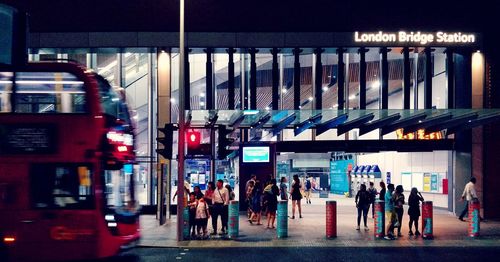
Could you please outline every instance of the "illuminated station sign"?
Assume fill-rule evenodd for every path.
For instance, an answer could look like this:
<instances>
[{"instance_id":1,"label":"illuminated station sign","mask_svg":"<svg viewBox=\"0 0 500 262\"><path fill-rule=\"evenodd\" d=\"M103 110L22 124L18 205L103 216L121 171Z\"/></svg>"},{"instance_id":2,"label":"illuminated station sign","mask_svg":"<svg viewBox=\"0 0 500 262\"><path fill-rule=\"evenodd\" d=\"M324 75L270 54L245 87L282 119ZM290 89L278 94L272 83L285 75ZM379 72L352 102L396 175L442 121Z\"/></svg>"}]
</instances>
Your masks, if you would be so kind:
<instances>
[{"instance_id":1,"label":"illuminated station sign","mask_svg":"<svg viewBox=\"0 0 500 262\"><path fill-rule=\"evenodd\" d=\"M403 45L410 44L422 45L437 44L441 45L444 44L473 44L477 42L476 35L471 33L453 32L445 32L441 31L435 32L424 32L418 31L416 32L412 31L386 32L383 31L367 33L355 31L354 34L354 41L357 43L395 43Z\"/></svg>"}]
</instances>

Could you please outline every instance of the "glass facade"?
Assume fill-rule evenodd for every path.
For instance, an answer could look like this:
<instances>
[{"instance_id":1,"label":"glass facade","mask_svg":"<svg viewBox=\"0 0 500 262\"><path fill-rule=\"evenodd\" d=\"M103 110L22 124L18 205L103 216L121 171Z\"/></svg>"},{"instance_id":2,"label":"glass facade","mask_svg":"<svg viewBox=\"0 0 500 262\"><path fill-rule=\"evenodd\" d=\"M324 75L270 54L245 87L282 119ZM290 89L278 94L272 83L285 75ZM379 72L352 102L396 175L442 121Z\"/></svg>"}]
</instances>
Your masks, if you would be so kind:
<instances>
[{"instance_id":1,"label":"glass facade","mask_svg":"<svg viewBox=\"0 0 500 262\"><path fill-rule=\"evenodd\" d=\"M136 127L139 164L137 168L139 174L136 182L139 204L156 204L156 173L157 157L155 152L157 119L157 58L156 49L140 48L107 48L85 49L80 48L66 49L43 48L30 50L30 61L59 60L72 60L91 68L106 78L111 84L123 87L126 91L127 102L131 108ZM233 54L234 72L234 97L230 98L228 89L229 83L230 60L227 48L216 48L208 57L205 48L192 48L188 54L189 68L189 102L191 110L203 110L207 108L207 72L211 72L214 102L214 109L223 110L229 109L229 101L233 100L236 109L250 108L251 59L250 49L235 49ZM315 108L315 83L316 71L321 70L322 110L338 109L339 56L337 47L325 48L321 54L321 68L316 68L316 61L319 57L312 48L303 48L299 54L300 80L300 109L309 111ZM360 64L360 47L344 48L343 59L346 68L343 72L345 91L344 95L345 107L351 109L360 109L360 96L361 74L365 73L366 89L366 109L381 109L381 71L382 63L380 47L367 47L365 55L366 69L363 73ZM287 110L294 109L295 69L295 57L293 48L282 48L277 56L279 79L278 109ZM258 48L255 57L256 68L257 110L268 110L272 109L272 70L273 58L270 48ZM387 61L388 75L388 109L403 109L403 68L404 64L403 47L388 47ZM432 48L432 106L439 109L447 108L447 80L445 48ZM410 79L411 87L410 108L424 108L424 79L425 69L423 48L410 48ZM179 54L177 48L168 49L170 62L170 121L174 123L178 121L179 81ZM212 169L209 161L205 171L208 172L206 179L221 177L234 185L237 180L237 163L229 161L215 161ZM285 130L281 140L312 140L312 132L305 132L296 138L291 130ZM347 139L378 139L379 134L377 130L360 137L358 129L347 132ZM337 136L337 130L331 130L315 138L319 140L331 140L346 139L344 135ZM177 169L171 168L171 186L176 187ZM254 131L249 137L270 136L266 131L258 134ZM173 156L177 151L177 132L174 133ZM203 132L203 141L210 142L209 132ZM395 132L384 136L385 139L395 139ZM207 70L207 61L211 63L211 71ZM177 162L173 159L170 166L176 166Z\"/></svg>"}]
</instances>

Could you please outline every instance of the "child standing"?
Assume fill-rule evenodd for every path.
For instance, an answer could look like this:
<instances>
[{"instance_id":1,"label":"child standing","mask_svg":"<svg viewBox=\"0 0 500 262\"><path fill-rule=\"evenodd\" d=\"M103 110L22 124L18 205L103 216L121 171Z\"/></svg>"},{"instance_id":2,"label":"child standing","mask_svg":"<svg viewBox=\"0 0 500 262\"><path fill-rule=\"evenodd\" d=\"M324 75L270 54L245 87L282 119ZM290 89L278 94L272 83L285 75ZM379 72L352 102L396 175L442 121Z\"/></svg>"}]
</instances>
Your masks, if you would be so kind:
<instances>
[{"instance_id":1,"label":"child standing","mask_svg":"<svg viewBox=\"0 0 500 262\"><path fill-rule=\"evenodd\" d=\"M189 232L191 232L191 238L194 238L196 233L196 228L195 219L197 202L195 193L193 192L192 191L189 195L189 200L188 204L189 210Z\"/></svg>"},{"instance_id":2,"label":"child standing","mask_svg":"<svg viewBox=\"0 0 500 262\"><path fill-rule=\"evenodd\" d=\"M202 197L198 202L196 208L196 212L195 219L197 227L198 234L200 238L206 239L208 235L207 227L208 219L210 215L209 209L207 204Z\"/></svg>"}]
</instances>

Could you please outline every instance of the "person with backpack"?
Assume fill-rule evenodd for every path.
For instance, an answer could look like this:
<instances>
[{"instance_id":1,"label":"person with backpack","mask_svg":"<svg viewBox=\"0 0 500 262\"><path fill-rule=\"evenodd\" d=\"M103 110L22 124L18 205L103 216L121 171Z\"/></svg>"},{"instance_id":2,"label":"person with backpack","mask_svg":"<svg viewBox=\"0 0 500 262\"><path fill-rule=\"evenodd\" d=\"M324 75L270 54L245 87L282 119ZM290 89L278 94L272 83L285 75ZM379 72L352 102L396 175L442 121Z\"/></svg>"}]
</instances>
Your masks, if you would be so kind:
<instances>
[{"instance_id":1,"label":"person with backpack","mask_svg":"<svg viewBox=\"0 0 500 262\"><path fill-rule=\"evenodd\" d=\"M311 200L310 199L312 187L310 179L307 175L305 181L305 194L306 202L307 204L311 204Z\"/></svg>"},{"instance_id":2,"label":"person with backpack","mask_svg":"<svg viewBox=\"0 0 500 262\"><path fill-rule=\"evenodd\" d=\"M202 239L206 239L208 236L207 226L208 222L208 218L210 218L209 206L208 205L204 198L200 198L196 206L195 222L197 226L198 237Z\"/></svg>"},{"instance_id":3,"label":"person with backpack","mask_svg":"<svg viewBox=\"0 0 500 262\"><path fill-rule=\"evenodd\" d=\"M369 229L367 225L367 216L368 212L371 202L371 198L370 193L366 190L366 186L365 184L361 184L360 189L357 193L355 197L355 201L358 213L357 220L357 226L356 230L360 230L361 213L362 215L363 213L364 230L368 232Z\"/></svg>"}]
</instances>

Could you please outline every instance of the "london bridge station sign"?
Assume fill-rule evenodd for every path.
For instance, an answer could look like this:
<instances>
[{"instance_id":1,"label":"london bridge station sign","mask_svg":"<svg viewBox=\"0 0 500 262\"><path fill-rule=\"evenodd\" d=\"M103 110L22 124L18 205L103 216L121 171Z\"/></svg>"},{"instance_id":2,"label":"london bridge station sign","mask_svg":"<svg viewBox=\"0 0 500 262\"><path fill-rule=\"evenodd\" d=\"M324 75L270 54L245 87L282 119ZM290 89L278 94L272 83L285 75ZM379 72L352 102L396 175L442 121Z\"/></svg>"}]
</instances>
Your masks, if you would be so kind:
<instances>
[{"instance_id":1,"label":"london bridge station sign","mask_svg":"<svg viewBox=\"0 0 500 262\"><path fill-rule=\"evenodd\" d=\"M432 32L410 31L388 32L381 31L375 32L360 32L356 31L354 34L354 42L358 44L380 44L389 45L412 46L448 46L459 45L463 46L478 45L478 35L473 33L453 32L446 32L442 31Z\"/></svg>"}]
</instances>

